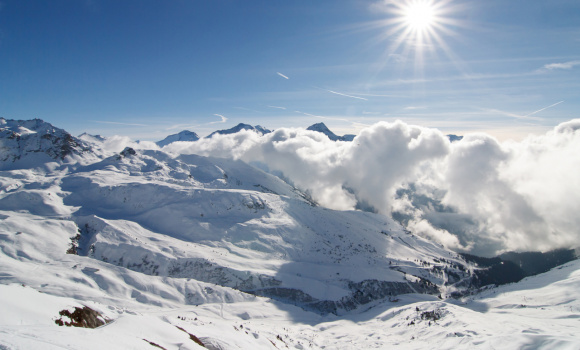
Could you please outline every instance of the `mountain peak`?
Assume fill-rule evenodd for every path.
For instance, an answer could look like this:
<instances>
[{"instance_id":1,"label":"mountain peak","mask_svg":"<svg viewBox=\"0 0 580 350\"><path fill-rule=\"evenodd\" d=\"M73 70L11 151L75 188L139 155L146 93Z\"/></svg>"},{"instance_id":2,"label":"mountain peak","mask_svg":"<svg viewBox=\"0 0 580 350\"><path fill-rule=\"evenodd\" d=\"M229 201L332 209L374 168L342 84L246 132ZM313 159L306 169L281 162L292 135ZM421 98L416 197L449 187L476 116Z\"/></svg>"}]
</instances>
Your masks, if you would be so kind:
<instances>
[{"instance_id":1,"label":"mountain peak","mask_svg":"<svg viewBox=\"0 0 580 350\"><path fill-rule=\"evenodd\" d=\"M324 132L322 131L326 131L330 132L330 131L326 125L322 122L318 123L316 123L307 128L307 130L317 131Z\"/></svg>"},{"instance_id":2,"label":"mountain peak","mask_svg":"<svg viewBox=\"0 0 580 350\"><path fill-rule=\"evenodd\" d=\"M205 138L210 138L214 136L216 134L226 135L227 134L234 134L243 130L251 130L261 135L263 135L271 132L271 130L265 128L259 125L255 126L255 127L251 125L242 123L240 123L235 126L229 129L222 130L218 130L212 133Z\"/></svg>"},{"instance_id":3,"label":"mountain peak","mask_svg":"<svg viewBox=\"0 0 580 350\"><path fill-rule=\"evenodd\" d=\"M64 130L55 127L51 124L37 118L30 120L14 120L1 118L0 123L0 140L4 147L4 151L0 160L4 162L0 166L2 169L17 168L21 166L26 167L31 164L42 164L48 161L62 161L66 157L70 155L79 155L85 152L86 148L81 140L74 137ZM21 165L14 165L17 161Z\"/></svg>"},{"instance_id":4,"label":"mountain peak","mask_svg":"<svg viewBox=\"0 0 580 350\"><path fill-rule=\"evenodd\" d=\"M171 143L179 141L195 141L199 140L199 136L194 132L188 130L184 130L176 134L173 134L168 136L164 139L155 143L160 147L163 147Z\"/></svg>"},{"instance_id":5,"label":"mountain peak","mask_svg":"<svg viewBox=\"0 0 580 350\"><path fill-rule=\"evenodd\" d=\"M307 130L319 132L325 134L330 140L335 141L339 140L339 137L331 131L330 130L324 123L321 122L319 123L314 124L307 128Z\"/></svg>"},{"instance_id":6,"label":"mountain peak","mask_svg":"<svg viewBox=\"0 0 580 350\"><path fill-rule=\"evenodd\" d=\"M349 134L342 136L338 136L331 131L324 123L321 122L319 123L314 124L307 128L307 130L319 132L325 134L330 140L335 141L346 141L350 142L354 139L355 135L351 135Z\"/></svg>"},{"instance_id":7,"label":"mountain peak","mask_svg":"<svg viewBox=\"0 0 580 350\"><path fill-rule=\"evenodd\" d=\"M460 136L452 134L447 134L449 135L446 135L450 141L451 142L455 142L459 141L463 139L463 136Z\"/></svg>"}]
</instances>

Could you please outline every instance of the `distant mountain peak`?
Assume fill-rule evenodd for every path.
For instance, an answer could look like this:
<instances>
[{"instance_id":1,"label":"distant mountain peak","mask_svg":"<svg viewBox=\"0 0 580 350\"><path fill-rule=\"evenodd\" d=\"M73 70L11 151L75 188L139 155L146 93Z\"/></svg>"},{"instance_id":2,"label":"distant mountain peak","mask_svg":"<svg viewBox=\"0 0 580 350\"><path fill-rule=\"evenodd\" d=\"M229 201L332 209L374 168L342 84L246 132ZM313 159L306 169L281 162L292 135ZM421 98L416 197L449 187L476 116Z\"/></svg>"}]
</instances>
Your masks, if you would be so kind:
<instances>
[{"instance_id":1,"label":"distant mountain peak","mask_svg":"<svg viewBox=\"0 0 580 350\"><path fill-rule=\"evenodd\" d=\"M271 130L265 128L259 125L255 126L255 127L251 125L242 123L240 123L235 126L229 129L219 130L216 131L207 136L206 138L210 138L217 134L225 135L230 134L234 134L243 130L251 130L261 135L267 134L271 132Z\"/></svg>"},{"instance_id":2,"label":"distant mountain peak","mask_svg":"<svg viewBox=\"0 0 580 350\"><path fill-rule=\"evenodd\" d=\"M171 143L179 141L197 141L199 140L199 136L194 132L188 130L184 130L176 134L173 134L168 136L164 139L160 141L156 142L156 143L159 147L163 147Z\"/></svg>"},{"instance_id":3,"label":"distant mountain peak","mask_svg":"<svg viewBox=\"0 0 580 350\"><path fill-rule=\"evenodd\" d=\"M459 141L463 139L463 136L460 136L452 134L447 134L449 135L446 135L450 141L451 142L455 142Z\"/></svg>"},{"instance_id":4,"label":"distant mountain peak","mask_svg":"<svg viewBox=\"0 0 580 350\"><path fill-rule=\"evenodd\" d=\"M324 123L321 122L319 123L314 124L307 128L307 130L319 132L325 134L330 140L335 141L352 141L356 135L352 135L348 134L343 136L339 136L333 133Z\"/></svg>"},{"instance_id":5,"label":"distant mountain peak","mask_svg":"<svg viewBox=\"0 0 580 350\"><path fill-rule=\"evenodd\" d=\"M307 130L317 131L322 132L327 132L332 133L326 125L322 122L318 123L316 123L307 128Z\"/></svg>"},{"instance_id":6,"label":"distant mountain peak","mask_svg":"<svg viewBox=\"0 0 580 350\"><path fill-rule=\"evenodd\" d=\"M324 123L321 122L319 123L314 124L307 128L307 130L319 132L325 134L330 140L335 141L339 140L339 137L331 131L330 130Z\"/></svg>"}]
</instances>

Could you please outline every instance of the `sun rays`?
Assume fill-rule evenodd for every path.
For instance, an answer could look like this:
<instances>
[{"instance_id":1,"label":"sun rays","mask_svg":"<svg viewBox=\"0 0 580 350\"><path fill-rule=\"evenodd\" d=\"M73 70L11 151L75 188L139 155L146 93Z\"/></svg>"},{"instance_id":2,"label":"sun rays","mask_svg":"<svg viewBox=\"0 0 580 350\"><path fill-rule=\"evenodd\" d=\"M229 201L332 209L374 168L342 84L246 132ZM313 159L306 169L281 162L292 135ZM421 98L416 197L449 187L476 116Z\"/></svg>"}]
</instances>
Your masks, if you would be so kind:
<instances>
[{"instance_id":1,"label":"sun rays","mask_svg":"<svg viewBox=\"0 0 580 350\"><path fill-rule=\"evenodd\" d=\"M414 62L414 69L416 77L422 77L425 64L425 59L427 52L437 56L440 51L455 61L455 56L445 41L444 37L455 35L453 27L460 26L460 22L450 17L457 9L452 0L389 0L380 3L380 11L387 14L387 18L381 21L379 25L384 30L381 39L390 42L385 52L387 62L390 57L397 57L412 58Z\"/></svg>"}]
</instances>

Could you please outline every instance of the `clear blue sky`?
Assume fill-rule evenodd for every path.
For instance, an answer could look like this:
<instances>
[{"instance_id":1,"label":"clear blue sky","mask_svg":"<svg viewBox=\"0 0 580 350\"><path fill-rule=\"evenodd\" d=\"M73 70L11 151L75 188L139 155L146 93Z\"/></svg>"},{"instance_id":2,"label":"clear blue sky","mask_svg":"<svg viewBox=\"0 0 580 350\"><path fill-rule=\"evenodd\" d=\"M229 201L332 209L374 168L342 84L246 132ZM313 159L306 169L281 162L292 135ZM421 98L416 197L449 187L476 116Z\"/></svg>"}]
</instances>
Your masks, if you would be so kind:
<instances>
[{"instance_id":1,"label":"clear blue sky","mask_svg":"<svg viewBox=\"0 0 580 350\"><path fill-rule=\"evenodd\" d=\"M106 135L119 134L152 141L187 128L202 135L243 122L269 127L306 127L321 120L338 133L354 133L364 125L397 119L458 134L484 130L502 139L544 131L561 122L580 117L580 0L454 0L433 1L437 17L420 40L413 32L405 34L407 27L397 6L383 1L359 0L207 0L44 0L0 0L0 116L10 119L42 118L75 134L83 132Z\"/></svg>"}]
</instances>

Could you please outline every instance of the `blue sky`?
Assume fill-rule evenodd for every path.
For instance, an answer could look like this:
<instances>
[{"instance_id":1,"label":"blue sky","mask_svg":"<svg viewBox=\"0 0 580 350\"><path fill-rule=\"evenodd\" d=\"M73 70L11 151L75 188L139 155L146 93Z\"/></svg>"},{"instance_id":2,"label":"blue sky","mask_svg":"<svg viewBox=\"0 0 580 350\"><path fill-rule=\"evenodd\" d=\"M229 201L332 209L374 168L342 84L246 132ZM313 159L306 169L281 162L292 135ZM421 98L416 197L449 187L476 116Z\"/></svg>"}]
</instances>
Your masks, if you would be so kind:
<instances>
[{"instance_id":1,"label":"blue sky","mask_svg":"<svg viewBox=\"0 0 580 350\"><path fill-rule=\"evenodd\" d=\"M10 119L41 118L78 135L82 132L106 135L121 134L144 140L157 140L187 128L202 135L243 122L269 127L304 127L323 121L336 133L355 133L367 124L398 120L460 134L483 130L501 139L522 137L530 132L541 133L564 121L580 116L580 0L454 0L430 1L437 8L436 21L420 40L413 32L406 34L400 9L413 1L329 0L306 1L258 0L186 0L164 1L142 0L0 0L0 116Z\"/></svg>"}]
</instances>

